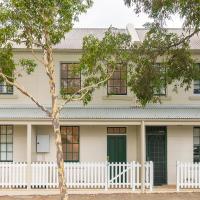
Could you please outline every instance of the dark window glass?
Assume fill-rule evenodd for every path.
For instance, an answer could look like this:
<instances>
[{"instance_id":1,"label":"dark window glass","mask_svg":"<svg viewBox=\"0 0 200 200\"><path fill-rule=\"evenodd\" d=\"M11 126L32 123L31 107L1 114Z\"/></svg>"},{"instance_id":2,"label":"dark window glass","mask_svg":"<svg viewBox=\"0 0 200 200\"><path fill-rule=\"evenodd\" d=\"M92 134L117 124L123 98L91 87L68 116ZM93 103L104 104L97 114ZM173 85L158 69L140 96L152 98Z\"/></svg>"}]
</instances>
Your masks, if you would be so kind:
<instances>
[{"instance_id":1,"label":"dark window glass","mask_svg":"<svg viewBox=\"0 0 200 200\"><path fill-rule=\"evenodd\" d=\"M122 65L118 65L115 70L112 76L108 81L107 86L107 93L110 95L126 95L127 93L127 69L126 67ZM113 69L109 69L108 72L109 72Z\"/></svg>"},{"instance_id":2,"label":"dark window glass","mask_svg":"<svg viewBox=\"0 0 200 200\"><path fill-rule=\"evenodd\" d=\"M200 162L200 127L194 127L193 132L193 161L196 162Z\"/></svg>"},{"instance_id":3,"label":"dark window glass","mask_svg":"<svg viewBox=\"0 0 200 200\"><path fill-rule=\"evenodd\" d=\"M194 84L193 93L196 94L200 94L200 80L194 80ZM200 70L200 63L197 64L199 67Z\"/></svg>"},{"instance_id":4,"label":"dark window glass","mask_svg":"<svg viewBox=\"0 0 200 200\"><path fill-rule=\"evenodd\" d=\"M7 126L3 125L1 126L0 127L0 161L12 161L13 159L13 126Z\"/></svg>"},{"instance_id":5,"label":"dark window glass","mask_svg":"<svg viewBox=\"0 0 200 200\"><path fill-rule=\"evenodd\" d=\"M62 126L61 128L62 144L63 148L63 152L64 160L67 161L79 161L79 127L75 126Z\"/></svg>"},{"instance_id":6,"label":"dark window glass","mask_svg":"<svg viewBox=\"0 0 200 200\"><path fill-rule=\"evenodd\" d=\"M65 92L63 93L69 94L73 94L80 90L81 88L81 75L79 70L77 70L79 66L79 64L67 63L62 63L61 66L61 89Z\"/></svg>"}]
</instances>

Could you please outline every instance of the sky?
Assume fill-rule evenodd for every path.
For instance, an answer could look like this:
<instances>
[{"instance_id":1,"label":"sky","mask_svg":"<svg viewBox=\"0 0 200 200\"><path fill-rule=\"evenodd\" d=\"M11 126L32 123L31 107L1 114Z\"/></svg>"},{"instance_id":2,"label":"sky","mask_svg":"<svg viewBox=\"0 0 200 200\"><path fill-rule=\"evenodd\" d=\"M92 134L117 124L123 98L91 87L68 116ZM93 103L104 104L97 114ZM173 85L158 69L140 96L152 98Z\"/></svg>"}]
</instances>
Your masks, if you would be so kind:
<instances>
[{"instance_id":1,"label":"sky","mask_svg":"<svg viewBox=\"0 0 200 200\"><path fill-rule=\"evenodd\" d=\"M88 10L86 14L82 14L79 19L79 23L78 21L75 25L75 27L82 28L107 28L112 25L113 27L120 28L125 28L128 23L130 23L134 25L134 27L139 28L143 27L145 23L150 21L150 20L147 15L143 13L138 16L134 13L133 8L129 8L125 5L123 0L93 0L94 2L93 6L89 9ZM172 20L167 22L167 27L172 28L182 27L181 26L181 21L178 16L173 16Z\"/></svg>"}]
</instances>

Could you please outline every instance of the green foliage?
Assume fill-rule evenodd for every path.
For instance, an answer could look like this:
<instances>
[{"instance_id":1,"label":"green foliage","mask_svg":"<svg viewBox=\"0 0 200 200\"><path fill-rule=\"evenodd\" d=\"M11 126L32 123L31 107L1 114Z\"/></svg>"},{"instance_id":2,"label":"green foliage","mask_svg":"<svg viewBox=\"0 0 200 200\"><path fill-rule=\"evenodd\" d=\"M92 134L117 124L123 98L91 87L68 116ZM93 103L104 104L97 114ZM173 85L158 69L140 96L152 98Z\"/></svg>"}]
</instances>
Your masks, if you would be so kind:
<instances>
[{"instance_id":1,"label":"green foliage","mask_svg":"<svg viewBox=\"0 0 200 200\"><path fill-rule=\"evenodd\" d=\"M118 63L127 63L128 56L127 52L129 51L131 42L131 38L129 35L121 33L112 28L108 28L110 29L105 33L105 37L101 40L98 39L91 35L84 38L83 45L83 53L82 57L80 61L80 67L81 73L84 78L82 86L88 88L88 89L81 91L80 96L87 92L83 100L84 104L87 104L91 100L94 89L95 88L89 87L96 84L96 88L106 85L107 81L112 74L114 70Z\"/></svg>"},{"instance_id":2,"label":"green foliage","mask_svg":"<svg viewBox=\"0 0 200 200\"><path fill-rule=\"evenodd\" d=\"M93 36L85 37L83 45L83 56L81 60L83 70L87 70L85 74L91 75L86 80L85 85L89 85L98 81L97 74L101 75L100 80L108 76L107 68L111 66L113 70L120 63L127 66L128 70L128 85L130 89L136 96L139 101L144 107L147 103L160 101L159 97L154 95L155 91L159 91L167 85L173 83L178 80L181 87L189 88L192 81L195 77L200 77L198 71L191 54L187 39L179 45L179 41L183 38L173 33L169 33L166 29L161 28L158 24L149 25L149 30L143 42L137 45L132 43L129 35L125 34L114 33L110 30L104 34L106 35L101 41Z\"/></svg>"},{"instance_id":3,"label":"green foliage","mask_svg":"<svg viewBox=\"0 0 200 200\"><path fill-rule=\"evenodd\" d=\"M20 66L22 66L26 73L29 75L33 72L34 72L34 71L37 66L34 60L28 59L20 59L19 64L20 62Z\"/></svg>"},{"instance_id":4,"label":"green foliage","mask_svg":"<svg viewBox=\"0 0 200 200\"><path fill-rule=\"evenodd\" d=\"M12 58L13 58L13 54L12 49L10 45L7 45L2 48L0 48L0 71L7 75L7 76L12 77L13 72L15 68L15 64ZM0 83L2 80L2 78L0 78Z\"/></svg>"},{"instance_id":5,"label":"green foliage","mask_svg":"<svg viewBox=\"0 0 200 200\"><path fill-rule=\"evenodd\" d=\"M0 4L0 38L1 60L1 64L0 68L3 69L6 75L11 75L16 66L21 66L27 74L31 74L34 70L36 66L33 60L22 58L19 63L14 63L13 59L12 48L13 45L22 45L26 48L40 48L44 52L48 48L52 48L55 44L59 43L61 39L65 37L65 34L71 30L74 22L78 20L78 15L86 11L92 4L92 0L43 0L2 0Z\"/></svg>"},{"instance_id":6,"label":"green foliage","mask_svg":"<svg viewBox=\"0 0 200 200\"><path fill-rule=\"evenodd\" d=\"M156 22L162 21L162 24L166 19L170 19L171 18L173 14L179 14L179 15L184 21L184 27L189 28L199 29L200 25L200 19L199 15L200 9L200 1L198 0L124 0L125 4L129 6L133 6L135 9L135 13L139 13L142 11L149 15L149 17L153 18Z\"/></svg>"}]
</instances>

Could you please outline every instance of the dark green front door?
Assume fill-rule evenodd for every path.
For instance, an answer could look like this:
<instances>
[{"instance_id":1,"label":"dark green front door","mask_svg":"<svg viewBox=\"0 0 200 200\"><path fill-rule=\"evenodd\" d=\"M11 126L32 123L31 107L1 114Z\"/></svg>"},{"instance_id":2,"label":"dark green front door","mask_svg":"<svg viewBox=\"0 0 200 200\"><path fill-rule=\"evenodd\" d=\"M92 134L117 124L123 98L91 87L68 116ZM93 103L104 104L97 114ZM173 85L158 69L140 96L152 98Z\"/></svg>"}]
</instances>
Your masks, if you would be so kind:
<instances>
[{"instance_id":1,"label":"dark green front door","mask_svg":"<svg viewBox=\"0 0 200 200\"><path fill-rule=\"evenodd\" d=\"M107 153L108 161L111 162L126 162L126 135L108 135L107 138Z\"/></svg>"},{"instance_id":2,"label":"dark green front door","mask_svg":"<svg viewBox=\"0 0 200 200\"><path fill-rule=\"evenodd\" d=\"M167 184L167 128L165 127L158 127L152 126L150 127L146 127L146 156L147 161L153 161L154 167L154 185L156 186L160 185Z\"/></svg>"}]
</instances>

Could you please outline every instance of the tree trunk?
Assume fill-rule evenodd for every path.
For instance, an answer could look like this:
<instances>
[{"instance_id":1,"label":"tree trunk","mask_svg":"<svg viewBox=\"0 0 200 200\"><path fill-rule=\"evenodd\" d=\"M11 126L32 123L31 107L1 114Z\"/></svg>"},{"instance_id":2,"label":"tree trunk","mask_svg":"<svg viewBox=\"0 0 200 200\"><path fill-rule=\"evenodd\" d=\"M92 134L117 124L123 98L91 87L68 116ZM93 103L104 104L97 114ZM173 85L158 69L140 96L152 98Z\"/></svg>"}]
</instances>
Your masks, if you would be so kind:
<instances>
[{"instance_id":1,"label":"tree trunk","mask_svg":"<svg viewBox=\"0 0 200 200\"><path fill-rule=\"evenodd\" d=\"M68 200L67 188L65 180L64 167L63 152L62 147L62 143L60 129L60 127L59 118L58 113L55 118L54 117L52 124L53 122L53 127L54 131L56 144L57 150L57 159L58 173L58 177L60 193L61 200Z\"/></svg>"}]
</instances>

